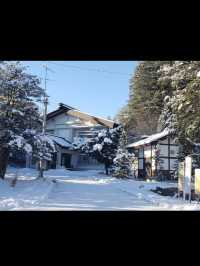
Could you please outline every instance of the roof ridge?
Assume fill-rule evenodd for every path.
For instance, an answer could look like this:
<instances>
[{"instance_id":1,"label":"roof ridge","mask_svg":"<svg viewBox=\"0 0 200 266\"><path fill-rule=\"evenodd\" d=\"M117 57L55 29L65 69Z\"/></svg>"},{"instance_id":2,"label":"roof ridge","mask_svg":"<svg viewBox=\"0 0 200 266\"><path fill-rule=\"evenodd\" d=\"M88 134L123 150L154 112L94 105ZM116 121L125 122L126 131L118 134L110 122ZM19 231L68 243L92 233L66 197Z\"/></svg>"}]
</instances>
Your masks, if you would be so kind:
<instances>
[{"instance_id":1,"label":"roof ridge","mask_svg":"<svg viewBox=\"0 0 200 266\"><path fill-rule=\"evenodd\" d=\"M127 145L127 147L132 147L142 145L148 144L157 140L171 134L170 130L166 129L163 130L163 131L156 133L155 133L151 135L146 138L136 141Z\"/></svg>"},{"instance_id":2,"label":"roof ridge","mask_svg":"<svg viewBox=\"0 0 200 266\"><path fill-rule=\"evenodd\" d=\"M59 103L59 108L65 107L73 110L79 110L76 108L63 103Z\"/></svg>"}]
</instances>

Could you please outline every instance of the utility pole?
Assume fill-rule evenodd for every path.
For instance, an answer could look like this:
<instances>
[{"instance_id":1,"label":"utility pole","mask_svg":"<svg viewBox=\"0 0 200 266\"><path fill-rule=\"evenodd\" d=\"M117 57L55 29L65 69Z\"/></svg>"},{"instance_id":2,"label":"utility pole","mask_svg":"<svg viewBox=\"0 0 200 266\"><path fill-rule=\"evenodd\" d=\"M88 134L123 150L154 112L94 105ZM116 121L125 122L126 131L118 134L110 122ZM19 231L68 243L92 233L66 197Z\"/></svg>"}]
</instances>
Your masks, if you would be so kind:
<instances>
[{"instance_id":1,"label":"utility pole","mask_svg":"<svg viewBox=\"0 0 200 266\"><path fill-rule=\"evenodd\" d=\"M44 105L43 120L42 133L45 134L46 130L46 121L47 111L48 101L48 97L46 93L47 89L47 80L50 80L47 77L48 71L52 72L53 73L55 72L46 65L43 65L43 66L45 70L44 86L44 98L43 103Z\"/></svg>"},{"instance_id":2,"label":"utility pole","mask_svg":"<svg viewBox=\"0 0 200 266\"><path fill-rule=\"evenodd\" d=\"M42 134L45 135L46 131L46 125L47 109L48 101L48 97L46 93L47 81L48 80L47 77L47 72L49 71L53 72L49 67L48 69L47 65L43 65L43 66L45 70L44 87L44 97L43 101L44 107L43 115L42 130ZM43 172L45 167L44 163L45 165L45 161L44 159L40 159L39 166L39 177L42 178L43 178Z\"/></svg>"},{"instance_id":3,"label":"utility pole","mask_svg":"<svg viewBox=\"0 0 200 266\"><path fill-rule=\"evenodd\" d=\"M43 122L42 133L45 134L46 130L46 123L47 109L48 101L48 97L46 93L47 76L47 71L50 70L47 66L48 65L44 65L45 70L45 74L44 85L45 83L44 87L44 91L45 89L43 104L44 102L44 109L43 118Z\"/></svg>"}]
</instances>

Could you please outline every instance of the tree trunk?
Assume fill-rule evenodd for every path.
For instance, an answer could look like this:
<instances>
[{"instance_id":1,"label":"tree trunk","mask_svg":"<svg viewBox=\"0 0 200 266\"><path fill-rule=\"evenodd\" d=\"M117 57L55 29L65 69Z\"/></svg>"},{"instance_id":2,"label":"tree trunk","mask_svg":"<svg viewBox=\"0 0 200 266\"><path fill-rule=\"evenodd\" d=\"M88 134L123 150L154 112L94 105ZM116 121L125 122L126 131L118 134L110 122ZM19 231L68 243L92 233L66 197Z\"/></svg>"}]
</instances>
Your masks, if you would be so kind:
<instances>
[{"instance_id":1,"label":"tree trunk","mask_svg":"<svg viewBox=\"0 0 200 266\"><path fill-rule=\"evenodd\" d=\"M43 178L43 162L41 159L39 162L39 173L38 178Z\"/></svg>"},{"instance_id":2,"label":"tree trunk","mask_svg":"<svg viewBox=\"0 0 200 266\"><path fill-rule=\"evenodd\" d=\"M38 178L43 178L43 169L39 169L39 173Z\"/></svg>"},{"instance_id":3,"label":"tree trunk","mask_svg":"<svg viewBox=\"0 0 200 266\"><path fill-rule=\"evenodd\" d=\"M9 149L7 148L2 148L1 146L0 151L0 178L3 179L4 179L8 163L9 155Z\"/></svg>"},{"instance_id":4,"label":"tree trunk","mask_svg":"<svg viewBox=\"0 0 200 266\"><path fill-rule=\"evenodd\" d=\"M106 175L108 175L109 174L108 169L108 165L109 164L105 163L105 167Z\"/></svg>"}]
</instances>

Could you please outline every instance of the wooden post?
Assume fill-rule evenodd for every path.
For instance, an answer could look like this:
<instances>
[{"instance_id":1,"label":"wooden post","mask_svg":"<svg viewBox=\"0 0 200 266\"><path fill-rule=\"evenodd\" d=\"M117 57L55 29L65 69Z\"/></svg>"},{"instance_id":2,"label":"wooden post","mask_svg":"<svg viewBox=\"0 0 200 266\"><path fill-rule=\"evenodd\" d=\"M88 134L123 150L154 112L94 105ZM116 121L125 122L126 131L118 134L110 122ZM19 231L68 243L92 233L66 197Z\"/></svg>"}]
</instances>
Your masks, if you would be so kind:
<instances>
[{"instance_id":1,"label":"wooden post","mask_svg":"<svg viewBox=\"0 0 200 266\"><path fill-rule=\"evenodd\" d=\"M198 202L200 199L200 169L195 169L195 194L198 198Z\"/></svg>"},{"instance_id":2,"label":"wooden post","mask_svg":"<svg viewBox=\"0 0 200 266\"><path fill-rule=\"evenodd\" d=\"M170 172L171 174L170 169L170 136L168 136L168 168L170 179L171 181L171 177Z\"/></svg>"},{"instance_id":3,"label":"wooden post","mask_svg":"<svg viewBox=\"0 0 200 266\"><path fill-rule=\"evenodd\" d=\"M184 170L185 166L184 168L185 163L184 162L180 162L179 164L178 173L178 195L180 198L180 194L183 193L184 189L184 183L185 169Z\"/></svg>"},{"instance_id":4,"label":"wooden post","mask_svg":"<svg viewBox=\"0 0 200 266\"><path fill-rule=\"evenodd\" d=\"M192 167L192 158L189 156L188 155L185 159L185 169L184 186L184 199L186 199L186 196L189 196L189 200L191 200L191 183Z\"/></svg>"},{"instance_id":5,"label":"wooden post","mask_svg":"<svg viewBox=\"0 0 200 266\"><path fill-rule=\"evenodd\" d=\"M157 174L157 157L156 159L157 155L156 153L157 149L157 142L154 147L154 154L155 168L155 174L157 177L158 172Z\"/></svg>"},{"instance_id":6,"label":"wooden post","mask_svg":"<svg viewBox=\"0 0 200 266\"><path fill-rule=\"evenodd\" d=\"M152 143L151 145L151 178L152 176Z\"/></svg>"}]
</instances>

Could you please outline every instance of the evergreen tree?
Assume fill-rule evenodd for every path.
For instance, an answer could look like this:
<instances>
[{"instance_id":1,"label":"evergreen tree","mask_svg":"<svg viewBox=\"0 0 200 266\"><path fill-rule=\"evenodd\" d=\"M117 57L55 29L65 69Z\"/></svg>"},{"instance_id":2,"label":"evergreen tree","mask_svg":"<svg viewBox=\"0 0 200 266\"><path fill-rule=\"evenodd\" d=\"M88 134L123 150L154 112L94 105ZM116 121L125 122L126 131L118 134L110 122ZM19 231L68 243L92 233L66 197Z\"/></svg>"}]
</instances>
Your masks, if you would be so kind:
<instances>
[{"instance_id":1,"label":"evergreen tree","mask_svg":"<svg viewBox=\"0 0 200 266\"><path fill-rule=\"evenodd\" d=\"M120 135L122 131L122 128L123 127L119 126L112 129L106 129L99 131L101 132L96 133L96 136L95 136L89 140L82 146L82 150L88 154L90 156L94 158L101 163L105 164L105 169L107 176L109 172L109 169L113 163L113 159L115 158L117 152L119 141Z\"/></svg>"},{"instance_id":2,"label":"evergreen tree","mask_svg":"<svg viewBox=\"0 0 200 266\"><path fill-rule=\"evenodd\" d=\"M200 104L199 106L200 98L200 61L175 61L172 65L165 64L161 70L162 74L161 81L163 83L167 82L172 89L172 94L167 96L165 100L165 104L160 118L163 130L165 127L173 130L174 134L179 142L182 146L182 157L189 154L193 153L195 147L194 143L200 143Z\"/></svg>"},{"instance_id":3,"label":"evergreen tree","mask_svg":"<svg viewBox=\"0 0 200 266\"><path fill-rule=\"evenodd\" d=\"M128 151L126 147L128 143L127 142L127 138L125 130L122 130L119 142L118 150L117 151L116 156L113 161L112 174L113 176L121 178L126 178L130 177L133 173L133 166L135 157L134 154L128 152Z\"/></svg>"},{"instance_id":4,"label":"evergreen tree","mask_svg":"<svg viewBox=\"0 0 200 266\"><path fill-rule=\"evenodd\" d=\"M129 96L128 104L122 108L117 117L124 126L128 134L136 133L139 134L151 134L156 132L158 125L158 121L163 105L163 99L168 93L169 88L165 82L165 86L163 86L158 82L161 75L163 74L159 72L162 65L167 63L164 61L144 61L139 63L137 67L135 72L130 81Z\"/></svg>"},{"instance_id":5,"label":"evergreen tree","mask_svg":"<svg viewBox=\"0 0 200 266\"><path fill-rule=\"evenodd\" d=\"M38 106L35 102L39 103L41 98L44 94L44 90L39 86L40 82L36 76L29 74L25 72L26 68L21 66L20 63L9 63L5 62L0 64L0 178L4 178L9 157L9 153L13 150L12 149L17 147L21 149L26 149L30 150L30 146L28 144L25 140L23 135L26 130L35 128L39 129L41 125L41 121Z\"/></svg>"},{"instance_id":6,"label":"evergreen tree","mask_svg":"<svg viewBox=\"0 0 200 266\"><path fill-rule=\"evenodd\" d=\"M39 177L43 177L43 171L45 170L47 162L52 160L53 155L56 151L56 147L54 143L50 137L46 134L44 133L38 132L35 130L26 130L23 134L23 136L27 144L30 148L25 150L27 153L31 153L31 155L38 165L39 175Z\"/></svg>"},{"instance_id":7,"label":"evergreen tree","mask_svg":"<svg viewBox=\"0 0 200 266\"><path fill-rule=\"evenodd\" d=\"M26 156L26 154L30 154L33 159L35 159L35 160L38 165L39 175L39 177L43 177L43 170L44 170L46 165L45 165L47 161L51 161L52 159L52 153L56 152L56 149L54 143L48 135L42 133L35 130L26 129L21 135L22 136L16 135L9 143L10 148L11 146L12 158L14 153L20 156Z\"/></svg>"},{"instance_id":8,"label":"evergreen tree","mask_svg":"<svg viewBox=\"0 0 200 266\"><path fill-rule=\"evenodd\" d=\"M181 158L189 154L196 153L197 148L195 148L200 142L200 61L145 61L139 63L134 75L130 82L130 92L128 104L126 105L118 115L118 120L121 121L128 133L133 132L140 134L150 134L156 131L160 131L166 128L171 130L175 138L181 145Z\"/></svg>"}]
</instances>

